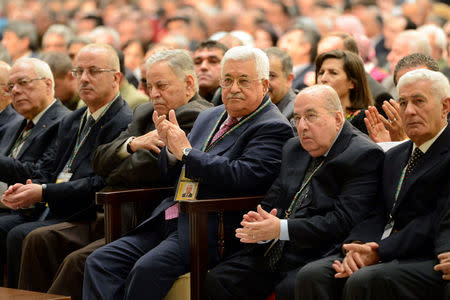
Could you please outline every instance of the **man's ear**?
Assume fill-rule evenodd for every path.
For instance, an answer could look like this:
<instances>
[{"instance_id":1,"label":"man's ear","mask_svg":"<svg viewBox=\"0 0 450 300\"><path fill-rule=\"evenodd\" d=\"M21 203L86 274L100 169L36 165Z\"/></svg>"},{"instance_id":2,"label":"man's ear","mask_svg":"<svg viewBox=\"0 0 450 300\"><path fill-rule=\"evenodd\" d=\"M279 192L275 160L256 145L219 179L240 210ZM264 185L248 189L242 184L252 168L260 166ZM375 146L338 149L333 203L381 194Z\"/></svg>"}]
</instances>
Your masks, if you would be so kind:
<instances>
[{"instance_id":1,"label":"man's ear","mask_svg":"<svg viewBox=\"0 0 450 300\"><path fill-rule=\"evenodd\" d=\"M266 94L268 91L269 84L269 80L267 79L262 79L262 82L264 94Z\"/></svg>"},{"instance_id":2,"label":"man's ear","mask_svg":"<svg viewBox=\"0 0 450 300\"><path fill-rule=\"evenodd\" d=\"M195 80L193 76L191 75L187 75L185 78L186 87L188 91L195 91Z\"/></svg>"}]
</instances>

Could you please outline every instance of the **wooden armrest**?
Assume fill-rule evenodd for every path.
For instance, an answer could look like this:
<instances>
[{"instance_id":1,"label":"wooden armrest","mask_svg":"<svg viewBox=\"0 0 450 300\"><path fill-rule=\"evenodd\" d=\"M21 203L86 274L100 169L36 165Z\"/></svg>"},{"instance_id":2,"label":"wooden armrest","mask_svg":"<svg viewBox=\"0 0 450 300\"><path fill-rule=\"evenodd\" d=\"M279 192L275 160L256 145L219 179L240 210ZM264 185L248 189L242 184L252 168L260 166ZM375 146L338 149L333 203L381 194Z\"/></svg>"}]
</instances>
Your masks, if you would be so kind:
<instances>
[{"instance_id":1,"label":"wooden armrest","mask_svg":"<svg viewBox=\"0 0 450 300\"><path fill-rule=\"evenodd\" d=\"M174 187L158 187L156 188L134 189L122 190L102 191L96 193L96 204L103 204L105 213L105 238L107 244L121 237L122 232L121 205L125 203L145 201L159 201L169 196L174 194Z\"/></svg>"},{"instance_id":2,"label":"wooden armrest","mask_svg":"<svg viewBox=\"0 0 450 300\"><path fill-rule=\"evenodd\" d=\"M261 196L252 196L229 198L208 199L198 200L183 200L179 203L181 212L187 213L200 212L217 212L246 210L251 209L255 209L256 205L265 197L260 195Z\"/></svg>"},{"instance_id":3,"label":"wooden armrest","mask_svg":"<svg viewBox=\"0 0 450 300\"><path fill-rule=\"evenodd\" d=\"M208 212L219 212L219 219L218 248L220 256L223 257L224 249L224 237L223 212L228 211L236 211L254 209L259 202L265 197L263 196L248 196L244 197L227 198L215 199L193 200L185 200L179 201L180 212L189 213L190 245L190 254L191 264L190 268L191 274L191 300L195 300L204 299L203 290L203 286L207 271L208 257L208 242L207 238L208 226Z\"/></svg>"},{"instance_id":4,"label":"wooden armrest","mask_svg":"<svg viewBox=\"0 0 450 300\"><path fill-rule=\"evenodd\" d=\"M155 197L162 198L167 197L174 193L174 187L158 187L156 188L128 189L113 190L111 191L107 190L101 191L96 193L96 204L119 204L123 203L132 202L144 201Z\"/></svg>"}]
</instances>

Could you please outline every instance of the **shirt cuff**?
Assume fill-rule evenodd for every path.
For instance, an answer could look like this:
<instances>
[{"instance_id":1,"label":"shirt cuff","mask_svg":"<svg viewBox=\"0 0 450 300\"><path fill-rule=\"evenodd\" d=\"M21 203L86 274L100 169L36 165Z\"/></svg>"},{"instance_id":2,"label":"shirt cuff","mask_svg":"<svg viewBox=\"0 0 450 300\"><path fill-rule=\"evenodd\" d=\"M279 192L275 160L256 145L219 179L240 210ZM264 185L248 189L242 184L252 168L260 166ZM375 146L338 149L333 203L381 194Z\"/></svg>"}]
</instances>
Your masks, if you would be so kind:
<instances>
[{"instance_id":1,"label":"shirt cuff","mask_svg":"<svg viewBox=\"0 0 450 300\"><path fill-rule=\"evenodd\" d=\"M131 155L127 150L127 146L131 141L134 137L131 137L127 139L120 147L117 154L120 159L125 159L129 156Z\"/></svg>"},{"instance_id":2,"label":"shirt cuff","mask_svg":"<svg viewBox=\"0 0 450 300\"><path fill-rule=\"evenodd\" d=\"M290 240L289 236L288 227L288 220L284 219L281 219L280 222L280 240Z\"/></svg>"},{"instance_id":3,"label":"shirt cuff","mask_svg":"<svg viewBox=\"0 0 450 300\"><path fill-rule=\"evenodd\" d=\"M175 155L170 152L166 146L166 151L168 159L168 163L171 167L172 166L176 164L178 160Z\"/></svg>"}]
</instances>

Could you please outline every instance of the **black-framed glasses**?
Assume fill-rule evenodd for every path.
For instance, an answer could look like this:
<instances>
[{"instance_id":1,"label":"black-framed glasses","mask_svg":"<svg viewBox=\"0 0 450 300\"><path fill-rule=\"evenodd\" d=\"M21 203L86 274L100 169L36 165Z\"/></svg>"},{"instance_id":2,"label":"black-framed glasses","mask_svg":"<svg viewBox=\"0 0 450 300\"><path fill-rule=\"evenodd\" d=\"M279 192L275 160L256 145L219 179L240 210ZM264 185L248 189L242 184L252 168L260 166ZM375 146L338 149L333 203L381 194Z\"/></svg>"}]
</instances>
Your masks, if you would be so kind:
<instances>
[{"instance_id":1,"label":"black-framed glasses","mask_svg":"<svg viewBox=\"0 0 450 300\"><path fill-rule=\"evenodd\" d=\"M47 79L44 77L40 77L36 78L21 78L19 79L15 82L8 82L6 85L6 91L10 93L16 84L23 88L26 87L32 82L36 80L42 80Z\"/></svg>"},{"instance_id":2,"label":"black-framed glasses","mask_svg":"<svg viewBox=\"0 0 450 300\"><path fill-rule=\"evenodd\" d=\"M75 68L71 70L72 74L75 78L80 78L84 72L85 70L87 74L87 75L91 77L94 77L104 72L115 72L117 71L113 69L99 68L95 67L91 67L86 69L80 68Z\"/></svg>"},{"instance_id":3,"label":"black-framed glasses","mask_svg":"<svg viewBox=\"0 0 450 300\"><path fill-rule=\"evenodd\" d=\"M230 88L235 83L233 82L237 82L238 87L242 88L246 88L250 87L253 82L258 80L254 80L244 77L240 77L236 79L234 79L230 77L226 77L220 81L220 84L222 88Z\"/></svg>"}]
</instances>

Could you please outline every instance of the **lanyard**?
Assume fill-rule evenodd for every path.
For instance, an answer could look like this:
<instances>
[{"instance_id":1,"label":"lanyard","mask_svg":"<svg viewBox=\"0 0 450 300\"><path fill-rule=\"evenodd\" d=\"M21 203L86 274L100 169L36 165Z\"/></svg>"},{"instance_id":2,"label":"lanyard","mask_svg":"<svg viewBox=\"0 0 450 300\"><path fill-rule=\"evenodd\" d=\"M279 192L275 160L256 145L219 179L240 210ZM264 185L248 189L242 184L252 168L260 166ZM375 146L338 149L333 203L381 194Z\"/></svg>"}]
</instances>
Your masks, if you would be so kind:
<instances>
[{"instance_id":1,"label":"lanyard","mask_svg":"<svg viewBox=\"0 0 450 300\"><path fill-rule=\"evenodd\" d=\"M298 200L301 193L308 184L313 176L319 169L323 164L324 162L323 160L313 171L309 177L308 177L299 190L295 195L288 209L285 213L285 219L289 218L295 205Z\"/></svg>"},{"instance_id":2,"label":"lanyard","mask_svg":"<svg viewBox=\"0 0 450 300\"><path fill-rule=\"evenodd\" d=\"M65 168L66 171L69 172L75 158L79 152L80 149L86 140L91 130L103 116L114 101L111 101L104 109L99 116L92 126L89 127L85 135L82 138L81 135L82 129L84 124L87 123L87 116L88 114L87 109L83 116L78 129L76 143L72 155Z\"/></svg>"},{"instance_id":3,"label":"lanyard","mask_svg":"<svg viewBox=\"0 0 450 300\"><path fill-rule=\"evenodd\" d=\"M389 219L388 223L392 222L393 218L393 215L395 211L399 194L405 177L406 170L408 166L409 165L406 165L403 170L401 174L401 176L397 186L396 191L394 198L394 202L389 215Z\"/></svg>"},{"instance_id":4,"label":"lanyard","mask_svg":"<svg viewBox=\"0 0 450 300\"><path fill-rule=\"evenodd\" d=\"M265 107L270 103L270 100L267 100L266 102L255 111L251 114L246 117L247 118L242 119L237 123L229 130L216 140L215 139L214 143L209 144L219 124L226 112L226 110L224 110L216 122L213 128L203 146L201 150L201 151L206 152L210 151L214 146L226 136L230 134L246 122L251 119Z\"/></svg>"}]
</instances>

